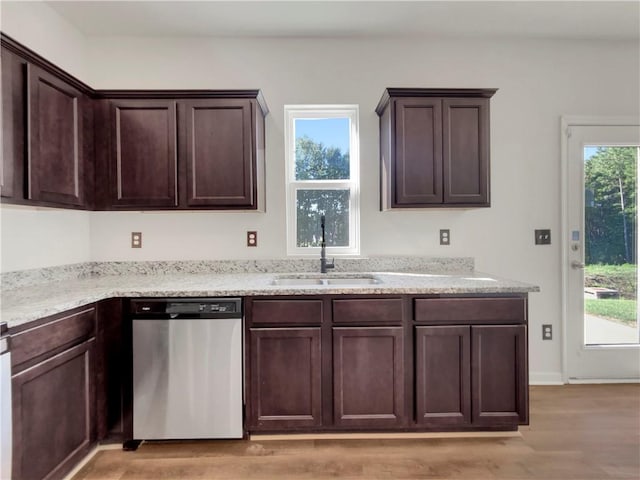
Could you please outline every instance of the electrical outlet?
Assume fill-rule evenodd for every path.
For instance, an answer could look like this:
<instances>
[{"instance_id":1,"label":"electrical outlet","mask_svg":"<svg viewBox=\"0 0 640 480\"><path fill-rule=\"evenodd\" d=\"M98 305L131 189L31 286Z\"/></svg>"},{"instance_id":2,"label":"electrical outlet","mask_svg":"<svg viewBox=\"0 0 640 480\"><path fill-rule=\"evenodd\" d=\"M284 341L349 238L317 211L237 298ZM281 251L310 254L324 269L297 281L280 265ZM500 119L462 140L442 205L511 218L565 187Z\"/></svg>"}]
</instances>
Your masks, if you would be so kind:
<instances>
[{"instance_id":1,"label":"electrical outlet","mask_svg":"<svg viewBox=\"0 0 640 480\"><path fill-rule=\"evenodd\" d=\"M142 233L140 232L131 232L131 248L142 248Z\"/></svg>"},{"instance_id":2,"label":"electrical outlet","mask_svg":"<svg viewBox=\"0 0 640 480\"><path fill-rule=\"evenodd\" d=\"M552 325L550 324L543 324L542 327L542 339L545 340L552 340Z\"/></svg>"},{"instance_id":3,"label":"electrical outlet","mask_svg":"<svg viewBox=\"0 0 640 480\"><path fill-rule=\"evenodd\" d=\"M257 247L257 231L247 231L247 247Z\"/></svg>"},{"instance_id":4,"label":"electrical outlet","mask_svg":"<svg viewBox=\"0 0 640 480\"><path fill-rule=\"evenodd\" d=\"M448 229L441 229L439 232L440 241L440 245L450 245L450 230Z\"/></svg>"},{"instance_id":5,"label":"electrical outlet","mask_svg":"<svg viewBox=\"0 0 640 480\"><path fill-rule=\"evenodd\" d=\"M535 244L538 245L547 245L551 244L551 237L550 230L548 229L536 229L535 232Z\"/></svg>"}]
</instances>

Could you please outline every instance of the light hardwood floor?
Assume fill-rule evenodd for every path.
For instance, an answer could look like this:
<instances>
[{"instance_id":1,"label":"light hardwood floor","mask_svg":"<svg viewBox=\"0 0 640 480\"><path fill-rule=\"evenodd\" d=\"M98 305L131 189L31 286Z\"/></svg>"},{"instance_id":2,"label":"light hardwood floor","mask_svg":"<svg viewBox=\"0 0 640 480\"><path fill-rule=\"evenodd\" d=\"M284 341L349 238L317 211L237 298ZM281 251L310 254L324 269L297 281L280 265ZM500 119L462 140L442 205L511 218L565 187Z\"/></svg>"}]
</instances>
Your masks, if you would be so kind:
<instances>
[{"instance_id":1,"label":"light hardwood floor","mask_svg":"<svg viewBox=\"0 0 640 480\"><path fill-rule=\"evenodd\" d=\"M530 387L531 425L520 428L521 436L508 438L389 439L379 440L316 440L164 442L145 443L135 452L112 450L99 451L88 464L74 476L72 480L197 479L372 479L538 479L555 480L584 479L640 479L640 385L583 385Z\"/></svg>"}]
</instances>

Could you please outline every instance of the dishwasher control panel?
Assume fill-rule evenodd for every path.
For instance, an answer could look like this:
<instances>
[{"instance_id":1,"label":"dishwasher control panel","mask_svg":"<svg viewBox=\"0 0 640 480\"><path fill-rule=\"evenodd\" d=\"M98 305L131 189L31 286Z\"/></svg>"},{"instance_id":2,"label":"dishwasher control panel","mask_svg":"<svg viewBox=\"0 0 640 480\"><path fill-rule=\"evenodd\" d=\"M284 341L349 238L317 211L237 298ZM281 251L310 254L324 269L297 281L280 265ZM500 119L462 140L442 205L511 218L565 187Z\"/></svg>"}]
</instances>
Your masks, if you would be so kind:
<instances>
[{"instance_id":1,"label":"dishwasher control panel","mask_svg":"<svg viewBox=\"0 0 640 480\"><path fill-rule=\"evenodd\" d=\"M158 316L176 318L182 316L186 318L229 318L229 316L237 317L242 315L242 300L239 298L218 298L214 299L204 298L196 299L139 299L131 300L130 309L131 316L143 318L151 316L158 317Z\"/></svg>"}]
</instances>

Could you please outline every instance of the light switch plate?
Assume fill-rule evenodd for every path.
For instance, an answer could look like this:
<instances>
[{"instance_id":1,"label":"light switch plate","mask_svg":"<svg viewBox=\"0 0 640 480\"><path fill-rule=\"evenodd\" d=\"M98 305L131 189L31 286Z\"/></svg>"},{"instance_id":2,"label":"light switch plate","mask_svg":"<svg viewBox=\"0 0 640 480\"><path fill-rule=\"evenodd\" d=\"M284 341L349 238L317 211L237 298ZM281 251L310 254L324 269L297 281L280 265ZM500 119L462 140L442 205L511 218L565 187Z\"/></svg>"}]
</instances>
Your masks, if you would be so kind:
<instances>
[{"instance_id":1,"label":"light switch plate","mask_svg":"<svg viewBox=\"0 0 640 480\"><path fill-rule=\"evenodd\" d=\"M535 244L538 245L547 245L551 244L551 236L550 229L536 229L535 232Z\"/></svg>"}]
</instances>

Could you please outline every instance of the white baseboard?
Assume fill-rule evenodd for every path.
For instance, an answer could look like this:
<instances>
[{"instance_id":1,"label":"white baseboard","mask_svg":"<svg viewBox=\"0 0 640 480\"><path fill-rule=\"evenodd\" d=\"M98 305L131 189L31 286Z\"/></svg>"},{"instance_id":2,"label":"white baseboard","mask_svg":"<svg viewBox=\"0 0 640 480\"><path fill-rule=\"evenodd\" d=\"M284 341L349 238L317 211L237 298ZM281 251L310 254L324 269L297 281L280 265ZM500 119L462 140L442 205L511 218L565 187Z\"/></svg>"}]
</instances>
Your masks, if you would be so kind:
<instances>
[{"instance_id":1,"label":"white baseboard","mask_svg":"<svg viewBox=\"0 0 640 480\"><path fill-rule=\"evenodd\" d=\"M529 385L563 385L564 383L561 372L530 372L529 377Z\"/></svg>"},{"instance_id":2,"label":"white baseboard","mask_svg":"<svg viewBox=\"0 0 640 480\"><path fill-rule=\"evenodd\" d=\"M640 383L640 378L631 378L609 379L600 379L596 378L592 379L583 379L569 378L568 381L569 384L612 384L635 383Z\"/></svg>"}]
</instances>

